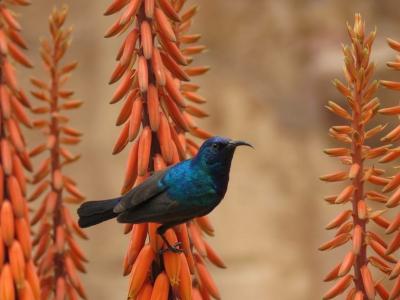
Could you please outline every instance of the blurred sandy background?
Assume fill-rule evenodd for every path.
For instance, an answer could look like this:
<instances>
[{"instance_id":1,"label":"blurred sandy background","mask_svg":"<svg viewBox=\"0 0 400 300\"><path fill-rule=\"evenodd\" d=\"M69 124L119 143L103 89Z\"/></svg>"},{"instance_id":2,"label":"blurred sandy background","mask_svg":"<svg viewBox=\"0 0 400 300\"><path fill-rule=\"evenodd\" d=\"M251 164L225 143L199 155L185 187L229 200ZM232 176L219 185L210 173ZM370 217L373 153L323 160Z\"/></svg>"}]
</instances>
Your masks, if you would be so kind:
<instances>
[{"instance_id":1,"label":"blurred sandy background","mask_svg":"<svg viewBox=\"0 0 400 300\"><path fill-rule=\"evenodd\" d=\"M335 1L298 0L294 1L244 1L189 1L188 5L197 2L201 8L191 32L204 34L201 42L209 46L210 50L198 59L198 63L210 65L212 69L206 76L194 79L202 85L201 92L208 100L207 109L212 116L201 124L216 134L247 140L255 145L256 150L242 149L238 151L233 164L230 187L224 202L212 213L211 218L217 230L211 243L225 259L228 269L222 270L210 267L224 299L320 299L324 290L331 286L321 282L322 277L341 255L340 251L321 254L315 249L331 235L322 229L335 213L335 208L328 207L322 200L323 195L339 190L333 185L326 185L318 181L318 176L339 166L336 161L323 156L322 149L335 144L327 138L328 125L338 122L322 108L330 98L338 99L338 95L329 80L341 76L342 59L340 44L347 41L345 26L346 20L352 21L354 12L361 12L366 19L368 28L378 27L378 36L373 57L378 65L378 78L395 77L384 68L384 62L394 56L385 44L385 36L400 39L400 13L398 1L347 0ZM105 198L119 194L127 151L117 156L111 156L111 149L118 132L113 123L120 108L107 104L115 87L106 84L114 66L114 58L120 43L117 39L103 39L103 33L115 18L102 16L109 0L69 0L70 12L68 23L74 25L74 39L68 58L79 60L80 65L69 85L86 104L73 117L71 123L83 131L85 135L79 150L84 158L69 169L89 199ZM121 276L122 260L126 250L127 238L123 235L121 226L110 222L87 231L90 236L90 242L81 243L90 258L88 274L83 277L91 300L125 299L128 280ZM39 75L38 37L47 32L47 16L52 6L62 1L38 0L29 7L20 9L24 31L31 49L30 54L37 67L32 73ZM27 78L32 72L20 69L20 75ZM30 134L32 145L41 136ZM382 95L389 100L394 95Z\"/></svg>"}]
</instances>

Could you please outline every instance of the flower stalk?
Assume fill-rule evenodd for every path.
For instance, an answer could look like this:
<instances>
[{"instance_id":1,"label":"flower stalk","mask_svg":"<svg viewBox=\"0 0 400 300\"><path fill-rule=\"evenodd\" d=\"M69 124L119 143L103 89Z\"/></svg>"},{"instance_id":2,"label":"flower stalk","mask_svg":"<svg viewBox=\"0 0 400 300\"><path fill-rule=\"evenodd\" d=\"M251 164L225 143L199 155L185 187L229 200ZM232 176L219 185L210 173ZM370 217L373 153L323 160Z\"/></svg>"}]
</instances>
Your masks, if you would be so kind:
<instances>
[{"instance_id":1,"label":"flower stalk","mask_svg":"<svg viewBox=\"0 0 400 300\"><path fill-rule=\"evenodd\" d=\"M197 10L196 5L183 12L184 0L128 0L114 0L105 12L106 16L122 11L115 22L104 35L110 37L126 32L126 36L117 56L118 63L110 79L110 83L120 82L112 97L111 103L123 102L116 124L123 127L114 147L113 154L120 152L131 142L122 190L122 194L144 181L151 172L160 170L196 154L199 146L189 135L202 139L209 138L210 134L197 126L193 118L203 118L209 115L198 106L207 101L197 93L199 86L190 82L192 77L205 73L209 68L202 66L192 66L193 55L203 52L206 48L202 45L192 45L200 39L200 35L187 33ZM168 230L165 235L171 245L181 241L184 253L159 252L166 246L156 232L159 225L154 223L130 225L125 226L125 233L131 234L131 240L124 262L124 275L131 275L128 299L158 299L195 299L199 297L220 299L219 291L206 267L206 259L220 267L226 267L221 259L204 238L204 234L213 235L214 229L207 217L202 217Z\"/></svg>"},{"instance_id":2,"label":"flower stalk","mask_svg":"<svg viewBox=\"0 0 400 300\"><path fill-rule=\"evenodd\" d=\"M374 65L370 60L372 45L376 35L376 30L366 35L365 30L365 24L360 15L356 13L354 26L348 26L348 32L351 42L351 46L343 46L345 84L338 80L334 80L334 85L345 98L348 109L332 101L328 102L327 109L346 121L346 125L332 126L329 131L331 137L344 144L344 147L326 149L325 153L333 157L338 157L347 170L345 170L322 176L321 180L329 182L346 182L346 186L338 195L326 197L326 201L331 204L351 204L351 208L342 212L325 227L329 230L336 229L337 233L334 238L320 246L319 250L329 250L343 245L351 241L352 245L341 262L332 269L324 279L326 281L336 281L333 287L324 294L323 299L333 299L346 291L347 299L374 299L378 293L382 299L388 299L389 294L380 280L373 279L370 268L373 266L385 274L389 274L397 260L392 255L394 247L392 243L386 244L379 234L371 230L369 225L371 221L386 230L391 224L383 215L387 209L373 210L370 202L377 202L390 207L388 197L384 194L392 190L393 184L392 179L385 177L385 170L375 167L374 163L389 161L388 156L392 157L391 144L385 144L393 141L387 136L381 139L382 145L371 146L369 140L384 130L386 126L380 125L369 128L369 123L377 114L380 104L379 99L374 96L379 86L379 81L373 79ZM389 299L397 298L391 292Z\"/></svg>"},{"instance_id":3,"label":"flower stalk","mask_svg":"<svg viewBox=\"0 0 400 300\"><path fill-rule=\"evenodd\" d=\"M36 268L33 262L32 253L32 246L26 194L27 184L27 178L26 171L32 172L32 165L30 161L22 131L20 127L21 124L28 128L33 126L25 110L31 108L30 103L19 85L13 63L32 68L31 62L20 49L26 49L26 44L20 33L21 27L10 8L10 5L28 5L27 0L0 2L0 146L0 287L0 299L10 300L15 299L40 299L40 286Z\"/></svg>"},{"instance_id":4,"label":"flower stalk","mask_svg":"<svg viewBox=\"0 0 400 300\"><path fill-rule=\"evenodd\" d=\"M400 215L398 212L393 220L387 220L385 233L388 235L392 235L392 237L386 248L385 254L389 255L396 252L400 247L400 235L399 231L400 227ZM394 208L398 206L400 202L400 175L397 171L393 176L389 178L390 180L383 189L383 192L387 193L391 192L391 196L387 197L385 205L389 208ZM396 264L387 268L387 273L390 280L394 280L394 284L390 292L384 292L388 299L397 299L400 295L400 261L394 262ZM397 161L400 156L400 147L394 147L379 161L382 163L388 163ZM397 124L395 128L392 129L381 139L391 143L397 142L400 138L400 125ZM398 116L400 113L400 105L380 109L379 113L386 116ZM396 91L400 90L400 83L395 81L381 80L381 84L387 88ZM387 40L389 46L396 51L400 53L400 43L390 38ZM387 66L396 71L400 70L399 58L397 57L395 61L391 61L387 63Z\"/></svg>"},{"instance_id":5,"label":"flower stalk","mask_svg":"<svg viewBox=\"0 0 400 300\"><path fill-rule=\"evenodd\" d=\"M30 153L31 157L46 153L49 155L42 160L33 180L36 187L29 200L33 201L43 196L43 200L32 221L33 225L41 221L35 240L36 249L35 260L39 267L39 274L41 281L42 299L77 299L78 295L85 300L86 295L81 282L78 276L78 272L86 272L84 264L87 260L74 238L77 236L87 240L86 234L79 228L66 205L68 203L77 204L85 199L76 186L76 182L62 171L65 166L78 160L81 156L70 153L66 146L79 144L81 133L67 124L69 119L63 112L77 108L83 103L79 100L71 99L74 92L63 88L71 73L77 66L76 62L62 64L61 62L70 44L71 29L66 29L64 25L68 12L67 7L59 9L54 9L50 15L49 22L51 39L42 39L41 46L41 54L44 67L50 78L46 81L35 78L30 79L36 90L31 94L44 104L33 109L35 114L47 116L34 121L35 127L41 129L47 138L46 142L35 147Z\"/></svg>"}]
</instances>

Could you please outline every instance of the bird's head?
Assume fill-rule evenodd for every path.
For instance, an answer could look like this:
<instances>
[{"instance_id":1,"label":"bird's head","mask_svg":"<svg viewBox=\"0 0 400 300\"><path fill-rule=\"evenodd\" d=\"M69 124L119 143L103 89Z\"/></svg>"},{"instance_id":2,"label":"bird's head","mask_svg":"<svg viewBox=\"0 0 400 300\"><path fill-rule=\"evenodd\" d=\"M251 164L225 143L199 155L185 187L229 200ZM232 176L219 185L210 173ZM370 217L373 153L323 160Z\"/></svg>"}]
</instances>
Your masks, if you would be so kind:
<instances>
[{"instance_id":1,"label":"bird's head","mask_svg":"<svg viewBox=\"0 0 400 300\"><path fill-rule=\"evenodd\" d=\"M245 146L253 147L249 143L242 141L237 141L222 137L216 136L208 139L204 142L200 148L195 160L198 161L206 167L210 169L220 169L226 167L229 169L236 147L244 145Z\"/></svg>"}]
</instances>

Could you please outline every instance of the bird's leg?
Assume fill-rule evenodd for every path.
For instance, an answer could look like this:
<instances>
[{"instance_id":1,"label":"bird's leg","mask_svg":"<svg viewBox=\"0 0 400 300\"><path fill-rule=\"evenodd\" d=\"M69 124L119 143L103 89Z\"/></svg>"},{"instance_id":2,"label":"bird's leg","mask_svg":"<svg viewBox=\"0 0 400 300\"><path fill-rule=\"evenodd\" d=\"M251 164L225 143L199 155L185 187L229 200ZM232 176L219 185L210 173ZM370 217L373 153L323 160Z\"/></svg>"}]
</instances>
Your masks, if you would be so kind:
<instances>
[{"instance_id":1,"label":"bird's leg","mask_svg":"<svg viewBox=\"0 0 400 300\"><path fill-rule=\"evenodd\" d=\"M166 230L171 226L161 225L163 226L158 227L157 232L157 234L159 234L167 246L167 248L166 249L162 249L161 252L162 253L166 251L170 251L174 253L182 253L183 251L180 247L182 243L181 242L177 242L175 245L171 245L165 237L164 235Z\"/></svg>"}]
</instances>

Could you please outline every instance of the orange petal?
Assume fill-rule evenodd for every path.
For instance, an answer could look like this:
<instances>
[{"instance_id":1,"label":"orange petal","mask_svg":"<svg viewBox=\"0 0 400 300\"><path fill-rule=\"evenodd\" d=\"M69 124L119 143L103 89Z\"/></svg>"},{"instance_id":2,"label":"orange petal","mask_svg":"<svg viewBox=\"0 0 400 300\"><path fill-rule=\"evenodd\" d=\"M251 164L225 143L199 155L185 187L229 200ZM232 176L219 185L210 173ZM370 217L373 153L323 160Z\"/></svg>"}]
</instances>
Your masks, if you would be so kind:
<instances>
[{"instance_id":1,"label":"orange petal","mask_svg":"<svg viewBox=\"0 0 400 300\"><path fill-rule=\"evenodd\" d=\"M160 6L165 13L170 19L174 21L179 22L181 21L179 16L172 5L171 4L168 0L159 0L159 2Z\"/></svg>"},{"instance_id":2,"label":"orange petal","mask_svg":"<svg viewBox=\"0 0 400 300\"><path fill-rule=\"evenodd\" d=\"M400 188L398 188L392 195L388 200L386 203L386 207L392 208L398 205L400 201Z\"/></svg>"},{"instance_id":3,"label":"orange petal","mask_svg":"<svg viewBox=\"0 0 400 300\"><path fill-rule=\"evenodd\" d=\"M134 74L134 73L131 69L125 76L117 88L112 97L112 99L110 103L115 103L122 99L127 93L131 86L133 81L132 79Z\"/></svg>"},{"instance_id":4,"label":"orange petal","mask_svg":"<svg viewBox=\"0 0 400 300\"><path fill-rule=\"evenodd\" d=\"M15 147L15 149L19 152L20 152L24 151L25 147L25 144L21 136L21 134L20 129L18 125L13 119L9 119L6 124L7 124L8 131L10 135L11 141Z\"/></svg>"},{"instance_id":5,"label":"orange petal","mask_svg":"<svg viewBox=\"0 0 400 300\"><path fill-rule=\"evenodd\" d=\"M168 277L167 276L164 272L161 272L157 277L155 281L150 300L166 300L168 299L169 289Z\"/></svg>"},{"instance_id":6,"label":"orange petal","mask_svg":"<svg viewBox=\"0 0 400 300\"><path fill-rule=\"evenodd\" d=\"M338 196L334 202L339 204L347 202L350 198L351 197L354 190L354 186L353 185L349 185L344 189L342 191Z\"/></svg>"},{"instance_id":7,"label":"orange petal","mask_svg":"<svg viewBox=\"0 0 400 300\"><path fill-rule=\"evenodd\" d=\"M176 42L176 37L171 25L169 21L162 10L158 8L156 8L155 11L155 19L157 23L158 30L162 31L163 35L165 35L170 41L175 42Z\"/></svg>"},{"instance_id":8,"label":"orange petal","mask_svg":"<svg viewBox=\"0 0 400 300\"><path fill-rule=\"evenodd\" d=\"M226 266L222 259L211 246L205 241L203 241L206 249L207 257L213 264L221 268L226 268Z\"/></svg>"},{"instance_id":9,"label":"orange petal","mask_svg":"<svg viewBox=\"0 0 400 300\"><path fill-rule=\"evenodd\" d=\"M334 238L323 244L317 249L321 251L322 251L335 248L342 245L347 242L350 238L350 235L347 233L343 233L339 235L334 237Z\"/></svg>"},{"instance_id":10,"label":"orange petal","mask_svg":"<svg viewBox=\"0 0 400 300\"><path fill-rule=\"evenodd\" d=\"M139 97L134 100L130 114L129 121L129 132L128 137L129 141L133 141L137 136L139 132L142 119L143 105L142 99Z\"/></svg>"},{"instance_id":11,"label":"orange petal","mask_svg":"<svg viewBox=\"0 0 400 300\"><path fill-rule=\"evenodd\" d=\"M129 20L135 16L142 2L141 0L131 0L128 5L124 12L121 16L120 21L121 24L126 24Z\"/></svg>"},{"instance_id":12,"label":"orange petal","mask_svg":"<svg viewBox=\"0 0 400 300\"><path fill-rule=\"evenodd\" d=\"M152 130L156 132L158 129L160 121L160 108L157 88L152 84L150 84L148 88L147 97L147 106L149 118L150 126Z\"/></svg>"},{"instance_id":13,"label":"orange petal","mask_svg":"<svg viewBox=\"0 0 400 300\"><path fill-rule=\"evenodd\" d=\"M210 221L208 216L203 216L195 219L196 222L205 233L211 236L215 235L214 234L214 228Z\"/></svg>"},{"instance_id":14,"label":"orange petal","mask_svg":"<svg viewBox=\"0 0 400 300\"><path fill-rule=\"evenodd\" d=\"M155 256L154 252L150 245L145 245L140 252L137 258L133 268L132 273L129 290L129 297L135 298L142 286L148 276L148 272L152 262ZM166 278L167 282L169 280Z\"/></svg>"},{"instance_id":15,"label":"orange petal","mask_svg":"<svg viewBox=\"0 0 400 300\"><path fill-rule=\"evenodd\" d=\"M344 292L350 284L352 280L353 277L349 274L337 281L337 282L329 291L324 294L323 299L324 300L326 300L331 299Z\"/></svg>"},{"instance_id":16,"label":"orange petal","mask_svg":"<svg viewBox=\"0 0 400 300\"><path fill-rule=\"evenodd\" d=\"M140 26L141 32L141 42L142 46L143 54L146 59L150 59L152 55L153 41L151 29L150 24L145 20L143 21L142 21Z\"/></svg>"},{"instance_id":17,"label":"orange petal","mask_svg":"<svg viewBox=\"0 0 400 300\"><path fill-rule=\"evenodd\" d=\"M201 283L207 290L215 299L221 299L220 294L216 285L213 279L210 274L202 263L197 263L196 266Z\"/></svg>"},{"instance_id":18,"label":"orange petal","mask_svg":"<svg viewBox=\"0 0 400 300\"><path fill-rule=\"evenodd\" d=\"M14 300L15 298L15 293L12 274L11 271L10 266L11 265L8 264L4 265L1 271L0 280L0 298L3 300Z\"/></svg>"},{"instance_id":19,"label":"orange petal","mask_svg":"<svg viewBox=\"0 0 400 300\"><path fill-rule=\"evenodd\" d=\"M163 253L163 257L164 267L170 282L171 286L174 287L178 285L179 283L179 277L181 265L181 260L180 256L182 255L183 257L183 254L174 253L170 251L166 251ZM175 245L177 242L177 238L173 230L171 229L170 229L165 232L165 237L171 245Z\"/></svg>"},{"instance_id":20,"label":"orange petal","mask_svg":"<svg viewBox=\"0 0 400 300\"><path fill-rule=\"evenodd\" d=\"M128 142L129 124L130 123L127 123L122 130L115 144L112 152L114 155L122 151L125 147Z\"/></svg>"},{"instance_id":21,"label":"orange petal","mask_svg":"<svg viewBox=\"0 0 400 300\"><path fill-rule=\"evenodd\" d=\"M171 117L174 121L179 127L181 129L185 131L189 131L188 125L185 118L175 102L176 101L173 101L169 95L165 95L163 98L165 104Z\"/></svg>"},{"instance_id":22,"label":"orange petal","mask_svg":"<svg viewBox=\"0 0 400 300\"><path fill-rule=\"evenodd\" d=\"M108 7L104 13L104 15L110 15L115 13L121 10L129 1L130 0L114 0Z\"/></svg>"},{"instance_id":23,"label":"orange petal","mask_svg":"<svg viewBox=\"0 0 400 300\"><path fill-rule=\"evenodd\" d=\"M335 279L339 276L338 274L341 267L341 263L340 263L334 267L324 278L323 281L327 282L331 281Z\"/></svg>"},{"instance_id":24,"label":"orange petal","mask_svg":"<svg viewBox=\"0 0 400 300\"><path fill-rule=\"evenodd\" d=\"M375 298L375 288L371 273L366 265L365 265L361 267L361 274L365 291L367 296L369 300L374 300Z\"/></svg>"},{"instance_id":25,"label":"orange petal","mask_svg":"<svg viewBox=\"0 0 400 300\"><path fill-rule=\"evenodd\" d=\"M325 226L325 229L331 229L336 228L341 225L351 216L352 212L351 210L347 210L342 212L331 221Z\"/></svg>"},{"instance_id":26,"label":"orange petal","mask_svg":"<svg viewBox=\"0 0 400 300\"><path fill-rule=\"evenodd\" d=\"M5 139L3 139L0 141L1 159L2 165L4 172L6 175L10 175L12 171L12 160L9 142Z\"/></svg>"},{"instance_id":27,"label":"orange petal","mask_svg":"<svg viewBox=\"0 0 400 300\"><path fill-rule=\"evenodd\" d=\"M30 259L31 258L32 246L29 226L25 218L20 218L15 220L15 223L16 235L19 241L26 260Z\"/></svg>"},{"instance_id":28,"label":"orange petal","mask_svg":"<svg viewBox=\"0 0 400 300\"><path fill-rule=\"evenodd\" d=\"M160 52L163 62L164 66L177 78L183 81L188 81L191 79L190 78L182 68L176 63L174 59L173 59L166 53L162 51L161 54Z\"/></svg>"},{"instance_id":29,"label":"orange petal","mask_svg":"<svg viewBox=\"0 0 400 300\"><path fill-rule=\"evenodd\" d=\"M146 174L148 169L149 163L151 146L152 142L152 136L150 128L147 125L143 130L139 141L138 156L139 159L138 164L138 175L142 176Z\"/></svg>"},{"instance_id":30,"label":"orange petal","mask_svg":"<svg viewBox=\"0 0 400 300\"><path fill-rule=\"evenodd\" d=\"M363 220L367 218L368 216L368 209L365 201L363 200L359 200L357 204L357 211L359 218Z\"/></svg>"},{"instance_id":31,"label":"orange petal","mask_svg":"<svg viewBox=\"0 0 400 300\"><path fill-rule=\"evenodd\" d=\"M186 106L185 101L183 96L176 85L171 76L169 73L166 73L166 89L168 93L174 101L175 101L177 105L181 107L185 107Z\"/></svg>"},{"instance_id":32,"label":"orange petal","mask_svg":"<svg viewBox=\"0 0 400 300\"><path fill-rule=\"evenodd\" d=\"M145 12L146 17L151 19L152 18L153 18L155 6L155 0L144 0Z\"/></svg>"},{"instance_id":33,"label":"orange petal","mask_svg":"<svg viewBox=\"0 0 400 300\"><path fill-rule=\"evenodd\" d=\"M192 294L192 281L190 271L187 260L184 255L180 255L181 262L181 266L179 276L179 288L178 286L180 298L182 300L191 300Z\"/></svg>"},{"instance_id":34,"label":"orange petal","mask_svg":"<svg viewBox=\"0 0 400 300\"><path fill-rule=\"evenodd\" d=\"M157 234L157 229L160 225L161 224L153 223L148 223L148 230L149 238L149 242L154 252L158 252L161 248L163 244L163 242L160 236L160 235Z\"/></svg>"},{"instance_id":35,"label":"orange petal","mask_svg":"<svg viewBox=\"0 0 400 300\"><path fill-rule=\"evenodd\" d=\"M22 217L24 216L25 206L25 200L22 194L19 184L17 180L14 176L9 176L7 179L7 187L9 192L9 196L11 201L14 213L14 215L18 218Z\"/></svg>"},{"instance_id":36,"label":"orange petal","mask_svg":"<svg viewBox=\"0 0 400 300\"><path fill-rule=\"evenodd\" d=\"M385 232L386 234L390 234L397 230L400 226L400 213L398 213L394 219L387 228Z\"/></svg>"},{"instance_id":37,"label":"orange petal","mask_svg":"<svg viewBox=\"0 0 400 300\"><path fill-rule=\"evenodd\" d=\"M125 270L124 275L128 275L131 270L133 264L144 245L147 236L147 232L148 228L147 223L142 223L144 224L134 224L132 232L129 247L127 251L125 259L126 263L126 267Z\"/></svg>"},{"instance_id":38,"label":"orange petal","mask_svg":"<svg viewBox=\"0 0 400 300\"><path fill-rule=\"evenodd\" d=\"M182 247L184 251L189 268L191 273L194 274L195 270L194 260L192 254L190 242L186 223L179 225L177 232L179 239L179 240L182 244Z\"/></svg>"},{"instance_id":39,"label":"orange petal","mask_svg":"<svg viewBox=\"0 0 400 300\"><path fill-rule=\"evenodd\" d=\"M394 252L400 248L400 232L398 232L390 242L386 250L385 254L388 255L392 254Z\"/></svg>"},{"instance_id":40,"label":"orange petal","mask_svg":"<svg viewBox=\"0 0 400 300\"><path fill-rule=\"evenodd\" d=\"M140 56L138 62L138 72L137 70L138 81L139 87L141 92L144 93L147 91L148 87L148 79L149 81L148 74L148 70L146 58L144 56Z\"/></svg>"},{"instance_id":41,"label":"orange petal","mask_svg":"<svg viewBox=\"0 0 400 300\"><path fill-rule=\"evenodd\" d=\"M11 246L12 243L14 239L14 219L13 210L11 205L9 201L4 201L1 207L0 218L0 224L1 234L4 242L7 246Z\"/></svg>"},{"instance_id":42,"label":"orange petal","mask_svg":"<svg viewBox=\"0 0 400 300\"><path fill-rule=\"evenodd\" d=\"M375 252L380 256L387 261L392 263L396 263L397 261L396 259L391 256L385 255L386 249L383 245L378 242L374 240L369 240L368 243Z\"/></svg>"},{"instance_id":43,"label":"orange petal","mask_svg":"<svg viewBox=\"0 0 400 300\"><path fill-rule=\"evenodd\" d=\"M166 80L164 68L161 58L159 50L158 51L157 47L153 47L153 51L151 60L152 64L153 72L156 78L157 85L160 86L164 86L166 82Z\"/></svg>"},{"instance_id":44,"label":"orange petal","mask_svg":"<svg viewBox=\"0 0 400 300\"><path fill-rule=\"evenodd\" d=\"M200 231L198 227L195 223L191 222L189 225L188 229L190 234L190 238L194 246L201 256L205 257L207 253L206 250Z\"/></svg>"},{"instance_id":45,"label":"orange petal","mask_svg":"<svg viewBox=\"0 0 400 300\"><path fill-rule=\"evenodd\" d=\"M136 300L147 300L151 299L152 292L153 290L153 286L149 283L145 283L147 284L143 285L138 294Z\"/></svg>"},{"instance_id":46,"label":"orange petal","mask_svg":"<svg viewBox=\"0 0 400 300\"><path fill-rule=\"evenodd\" d=\"M9 250L9 261L12 274L18 290L19 289L22 288L24 283L25 263L24 255L20 244L17 240L14 240Z\"/></svg>"},{"instance_id":47,"label":"orange petal","mask_svg":"<svg viewBox=\"0 0 400 300\"><path fill-rule=\"evenodd\" d=\"M160 146L162 156L164 160L167 164L171 164L173 156L173 154L171 146L171 137L170 126L167 119L164 115L164 114L160 113L160 122L157 134Z\"/></svg>"},{"instance_id":48,"label":"orange petal","mask_svg":"<svg viewBox=\"0 0 400 300\"><path fill-rule=\"evenodd\" d=\"M126 66L130 64L131 61L134 54L134 51L139 33L137 29L136 28L130 32L126 38L124 45L123 51L120 59L120 63L122 66Z\"/></svg>"},{"instance_id":49,"label":"orange petal","mask_svg":"<svg viewBox=\"0 0 400 300\"><path fill-rule=\"evenodd\" d=\"M139 143L135 142L130 151L128 156L128 160L126 166L125 177L123 187L121 193L124 194L130 190L132 188L137 176L138 164L138 144Z\"/></svg>"}]
</instances>

